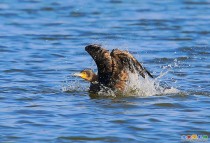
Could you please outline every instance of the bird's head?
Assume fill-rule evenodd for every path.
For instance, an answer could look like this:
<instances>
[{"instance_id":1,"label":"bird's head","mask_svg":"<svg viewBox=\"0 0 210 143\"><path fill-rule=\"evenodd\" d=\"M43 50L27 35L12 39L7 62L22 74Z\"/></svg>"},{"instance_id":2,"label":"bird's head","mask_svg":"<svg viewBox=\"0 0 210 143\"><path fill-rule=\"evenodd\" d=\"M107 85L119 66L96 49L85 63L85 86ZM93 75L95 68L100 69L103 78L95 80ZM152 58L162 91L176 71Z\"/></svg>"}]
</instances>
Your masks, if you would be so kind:
<instances>
[{"instance_id":1,"label":"bird's head","mask_svg":"<svg viewBox=\"0 0 210 143\"><path fill-rule=\"evenodd\" d=\"M94 73L92 69L85 69L81 71L81 72L73 74L75 75L73 76L81 77L81 78L90 82L91 82L97 81L97 75Z\"/></svg>"}]
</instances>

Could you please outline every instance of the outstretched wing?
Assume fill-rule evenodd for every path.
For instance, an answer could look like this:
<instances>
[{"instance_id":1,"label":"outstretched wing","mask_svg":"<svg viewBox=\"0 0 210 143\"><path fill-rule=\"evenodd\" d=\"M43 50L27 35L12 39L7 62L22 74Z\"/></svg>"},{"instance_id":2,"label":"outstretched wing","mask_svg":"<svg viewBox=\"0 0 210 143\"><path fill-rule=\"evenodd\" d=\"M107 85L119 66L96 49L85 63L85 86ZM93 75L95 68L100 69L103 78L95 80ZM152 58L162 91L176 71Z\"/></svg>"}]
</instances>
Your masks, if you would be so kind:
<instances>
[{"instance_id":1,"label":"outstretched wing","mask_svg":"<svg viewBox=\"0 0 210 143\"><path fill-rule=\"evenodd\" d=\"M103 85L108 85L110 82L112 74L112 57L110 56L110 52L107 50L103 48L99 45L93 44L94 45L89 45L85 47L85 49L91 56L94 60L97 66L98 70L98 75L99 79L98 79L100 83L105 84Z\"/></svg>"},{"instance_id":2,"label":"outstretched wing","mask_svg":"<svg viewBox=\"0 0 210 143\"><path fill-rule=\"evenodd\" d=\"M117 49L115 49L111 52L111 56L115 59L114 61L116 62L114 62L116 66L115 65L114 71L116 71L116 73L114 74L119 74L120 72L121 71L126 70L128 70L133 73L133 72L137 71L144 79L146 74L153 78L153 76L138 62L130 53L126 51L122 51ZM120 69L120 71L118 71L116 70L119 69Z\"/></svg>"}]
</instances>

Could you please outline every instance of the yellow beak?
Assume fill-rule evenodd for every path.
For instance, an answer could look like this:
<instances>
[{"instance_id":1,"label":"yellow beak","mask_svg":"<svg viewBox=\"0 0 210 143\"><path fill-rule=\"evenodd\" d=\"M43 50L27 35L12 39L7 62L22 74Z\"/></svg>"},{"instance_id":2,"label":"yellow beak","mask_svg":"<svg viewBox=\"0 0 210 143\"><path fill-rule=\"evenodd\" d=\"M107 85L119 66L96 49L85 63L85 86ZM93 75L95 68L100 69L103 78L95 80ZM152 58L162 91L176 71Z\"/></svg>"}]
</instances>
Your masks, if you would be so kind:
<instances>
[{"instance_id":1,"label":"yellow beak","mask_svg":"<svg viewBox=\"0 0 210 143\"><path fill-rule=\"evenodd\" d=\"M73 76L76 76L81 77L81 73L74 73Z\"/></svg>"},{"instance_id":2,"label":"yellow beak","mask_svg":"<svg viewBox=\"0 0 210 143\"><path fill-rule=\"evenodd\" d=\"M86 78L86 74L82 73L74 73L73 76L80 77L84 79Z\"/></svg>"}]
</instances>

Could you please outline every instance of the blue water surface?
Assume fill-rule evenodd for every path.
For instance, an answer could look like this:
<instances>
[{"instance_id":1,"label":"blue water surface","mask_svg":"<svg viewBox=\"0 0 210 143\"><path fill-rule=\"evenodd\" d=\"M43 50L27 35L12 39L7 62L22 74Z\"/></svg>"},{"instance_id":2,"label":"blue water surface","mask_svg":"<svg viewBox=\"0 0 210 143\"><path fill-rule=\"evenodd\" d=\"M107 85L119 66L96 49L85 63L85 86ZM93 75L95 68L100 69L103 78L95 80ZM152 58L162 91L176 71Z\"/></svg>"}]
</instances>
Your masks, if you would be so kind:
<instances>
[{"instance_id":1,"label":"blue water surface","mask_svg":"<svg viewBox=\"0 0 210 143\"><path fill-rule=\"evenodd\" d=\"M0 0L0 7L0 123L0 143L14 143L33 142L37 143L48 142L58 143L71 142L145 142L150 143L181 142L181 135L193 134L210 135L210 57L210 0L179 0L175 1L135 0L84 0L65 0L61 1L53 0ZM114 48L129 50L156 78L163 72L168 71L166 75L159 80L163 83L181 90L176 94L167 94L163 96L136 97L91 99L87 91L88 83L70 76L74 73L86 68L97 68L89 55L85 52L84 47L92 43L100 44L110 50ZM62 89L72 87L70 91L66 92Z\"/></svg>"}]
</instances>

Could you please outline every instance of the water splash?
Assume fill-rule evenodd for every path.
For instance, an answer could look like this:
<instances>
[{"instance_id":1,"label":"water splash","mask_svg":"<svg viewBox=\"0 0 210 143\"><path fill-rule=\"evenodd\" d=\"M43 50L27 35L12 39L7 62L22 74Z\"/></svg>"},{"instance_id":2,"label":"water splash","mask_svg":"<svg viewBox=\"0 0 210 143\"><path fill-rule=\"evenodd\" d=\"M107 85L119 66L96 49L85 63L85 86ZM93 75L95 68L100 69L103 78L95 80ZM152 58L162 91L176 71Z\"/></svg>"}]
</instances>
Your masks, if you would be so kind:
<instances>
[{"instance_id":1,"label":"water splash","mask_svg":"<svg viewBox=\"0 0 210 143\"><path fill-rule=\"evenodd\" d=\"M79 92L88 91L88 89L86 85L85 84L81 84L81 83L78 79L78 78L69 79L69 77L66 77L65 81L63 83L61 88L62 92ZM73 74L70 76L73 77Z\"/></svg>"},{"instance_id":2,"label":"water splash","mask_svg":"<svg viewBox=\"0 0 210 143\"><path fill-rule=\"evenodd\" d=\"M97 94L98 96L109 97L115 97L119 95L122 96L150 96L159 95L172 94L179 93L180 91L174 87L170 86L169 87L167 83L161 81L162 78L167 75L170 70L171 72L173 68L178 67L179 63L176 58L173 64L170 64L162 67L162 71L160 73L156 78L152 78L150 77L146 74L144 79L141 75L137 74L140 72L136 71L135 70L132 74L129 70L127 70L129 77L129 78L126 84L125 90L122 92L114 91L111 89L102 85L101 84L101 89ZM87 87L87 82L82 82L77 78L73 79L71 78L70 80L67 78L62 86L62 91L65 92L79 92L88 91L89 82L88 85Z\"/></svg>"},{"instance_id":3,"label":"water splash","mask_svg":"<svg viewBox=\"0 0 210 143\"><path fill-rule=\"evenodd\" d=\"M128 82L127 80L125 91L124 89L123 95L128 96L151 96L158 95L173 94L181 92L177 89L173 87L168 86L167 83L161 82L161 78L163 78L166 74L174 68L179 66L179 62L176 58L173 63L173 64L168 65L163 67L163 69L160 73L156 78L151 78L149 75L145 74L145 78L138 74L140 72L136 71L135 70L132 74L129 70L127 70L129 77Z\"/></svg>"},{"instance_id":4,"label":"water splash","mask_svg":"<svg viewBox=\"0 0 210 143\"><path fill-rule=\"evenodd\" d=\"M147 75L144 78L138 74L137 73L139 72L130 73L132 72L128 71L129 75L129 79L126 84L126 87L124 91L119 93L119 92L114 91L107 87L101 85L101 89L97 94L98 96L103 97L115 97L119 95L122 96L148 96L161 95L178 93L180 92L179 90L173 87L169 87L165 85L161 85L161 82L158 80L162 77L167 74L169 70L167 70L165 71L160 73L160 75L156 78L152 78ZM78 80L78 78L73 79L75 80L66 80L63 85L62 87L62 91L65 92L79 92L88 91L88 89L87 84L81 84L80 80Z\"/></svg>"},{"instance_id":5,"label":"water splash","mask_svg":"<svg viewBox=\"0 0 210 143\"><path fill-rule=\"evenodd\" d=\"M160 95L169 94L178 93L179 91L179 90L173 87L168 87L161 85L161 84L158 79L164 76L168 71L164 72L160 72L162 73L156 78L150 78L147 74L144 78L137 74L137 72L133 73L129 73L129 79L126 85L127 85L125 90L124 93L125 95L134 96L147 96Z\"/></svg>"}]
</instances>

